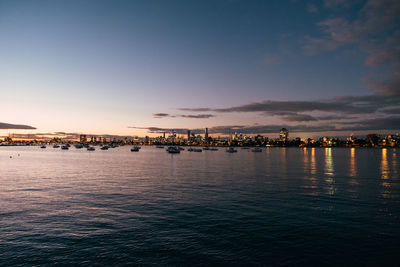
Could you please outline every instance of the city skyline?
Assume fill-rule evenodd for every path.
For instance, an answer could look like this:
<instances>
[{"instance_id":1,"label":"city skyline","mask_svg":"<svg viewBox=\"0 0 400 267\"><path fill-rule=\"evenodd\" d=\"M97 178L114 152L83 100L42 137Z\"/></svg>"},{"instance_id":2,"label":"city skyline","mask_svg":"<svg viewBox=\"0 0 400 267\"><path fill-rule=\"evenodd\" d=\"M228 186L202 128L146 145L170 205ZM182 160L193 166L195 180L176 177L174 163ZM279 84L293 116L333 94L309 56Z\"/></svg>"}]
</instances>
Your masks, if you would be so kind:
<instances>
[{"instance_id":1,"label":"city skyline","mask_svg":"<svg viewBox=\"0 0 400 267\"><path fill-rule=\"evenodd\" d=\"M194 132L207 127L211 136L226 135L235 132L247 134L274 134L283 126L301 137L364 135L371 132L382 133L396 133L400 128L400 80L398 43L400 39L399 21L400 4L396 1L357 0L353 1L279 1L274 2L228 0L224 1L138 1L132 2L88 1L84 3L45 1L0 1L0 54L2 61L0 68L0 94L2 101L0 108L0 136L10 133L27 134L85 133L101 135L154 136L174 130L183 134L188 129Z\"/></svg>"}]
</instances>

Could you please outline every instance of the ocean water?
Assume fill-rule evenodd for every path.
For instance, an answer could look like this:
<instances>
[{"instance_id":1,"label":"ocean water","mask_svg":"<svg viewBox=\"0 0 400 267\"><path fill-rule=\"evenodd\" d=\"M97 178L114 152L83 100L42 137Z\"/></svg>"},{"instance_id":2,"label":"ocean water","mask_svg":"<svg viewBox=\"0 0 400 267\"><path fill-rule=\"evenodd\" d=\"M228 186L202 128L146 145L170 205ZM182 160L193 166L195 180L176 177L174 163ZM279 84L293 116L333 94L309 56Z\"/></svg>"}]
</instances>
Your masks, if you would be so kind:
<instances>
[{"instance_id":1,"label":"ocean water","mask_svg":"<svg viewBox=\"0 0 400 267\"><path fill-rule=\"evenodd\" d=\"M319 266L339 265L400 266L400 149L298 148L265 148L261 154L239 149L237 153L231 154L224 151L183 152L173 155L154 147L143 147L139 153L130 152L130 147L126 146L104 151L97 150L92 152L70 148L69 152L51 148L43 149L36 147L0 147L0 266L81 265L136 265L199 266L208 265L274 266L278 265Z\"/></svg>"}]
</instances>

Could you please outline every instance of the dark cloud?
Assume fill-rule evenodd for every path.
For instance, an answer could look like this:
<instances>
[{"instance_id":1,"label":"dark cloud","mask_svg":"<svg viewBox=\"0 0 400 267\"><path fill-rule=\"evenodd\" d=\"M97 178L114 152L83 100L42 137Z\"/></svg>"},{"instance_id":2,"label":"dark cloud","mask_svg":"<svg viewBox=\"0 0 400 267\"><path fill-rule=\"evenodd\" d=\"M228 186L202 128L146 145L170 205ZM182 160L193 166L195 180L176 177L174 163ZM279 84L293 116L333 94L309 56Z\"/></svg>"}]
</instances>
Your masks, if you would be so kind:
<instances>
[{"instance_id":1,"label":"dark cloud","mask_svg":"<svg viewBox=\"0 0 400 267\"><path fill-rule=\"evenodd\" d=\"M185 118L202 119L207 119L213 117L215 117L215 115L211 114L193 114L185 115L187 114L181 115L173 115L165 113L156 113L152 115L154 116L152 117L157 118L164 118L169 117L173 118L178 117Z\"/></svg>"},{"instance_id":2,"label":"dark cloud","mask_svg":"<svg viewBox=\"0 0 400 267\"><path fill-rule=\"evenodd\" d=\"M19 129L24 130L22 129L29 130L33 130L37 128L31 126L25 125L12 124L6 123L1 123L0 121L0 129Z\"/></svg>"},{"instance_id":3,"label":"dark cloud","mask_svg":"<svg viewBox=\"0 0 400 267\"><path fill-rule=\"evenodd\" d=\"M181 115L181 117L186 118L204 119L210 118L215 116L211 114L199 114L197 115Z\"/></svg>"},{"instance_id":4,"label":"dark cloud","mask_svg":"<svg viewBox=\"0 0 400 267\"><path fill-rule=\"evenodd\" d=\"M395 114L400 115L400 107L396 107L398 108L393 108L380 110L380 112L388 114Z\"/></svg>"},{"instance_id":5,"label":"dark cloud","mask_svg":"<svg viewBox=\"0 0 400 267\"><path fill-rule=\"evenodd\" d=\"M155 118L159 118L170 117L170 114L164 113L157 113L153 114L154 119Z\"/></svg>"},{"instance_id":6,"label":"dark cloud","mask_svg":"<svg viewBox=\"0 0 400 267\"><path fill-rule=\"evenodd\" d=\"M400 130L400 116L393 116L391 117L385 117L353 122L344 122L340 124L331 124L309 125L304 124L294 125L288 125L284 124L276 125L264 125L242 126L217 126L209 128L209 133L216 134L228 135L236 132L246 134L259 134L278 133L282 127L286 128L291 132L324 132L347 131L363 131L368 130L372 131L385 130L393 130L397 131ZM170 128L148 127L129 127L132 128L145 129L152 133L175 132L179 134L186 134L188 129L184 129L180 128L176 129ZM190 129L194 134L204 133L204 129Z\"/></svg>"},{"instance_id":7,"label":"dark cloud","mask_svg":"<svg viewBox=\"0 0 400 267\"><path fill-rule=\"evenodd\" d=\"M258 102L226 108L208 109L207 110L221 113L238 112L263 112L272 115L281 116L290 115L294 115L301 112L311 112L316 111L349 114L368 114L376 112L379 109L385 107L395 106L400 104L400 97L391 97L370 95L368 96L344 96L325 101L279 101L267 100L262 102ZM197 111L198 109L183 108L187 111Z\"/></svg>"},{"instance_id":8,"label":"dark cloud","mask_svg":"<svg viewBox=\"0 0 400 267\"><path fill-rule=\"evenodd\" d=\"M284 120L289 121L297 121L295 122L302 121L315 121L318 119L310 115L306 114L294 114L292 115L288 115L283 117Z\"/></svg>"}]
</instances>

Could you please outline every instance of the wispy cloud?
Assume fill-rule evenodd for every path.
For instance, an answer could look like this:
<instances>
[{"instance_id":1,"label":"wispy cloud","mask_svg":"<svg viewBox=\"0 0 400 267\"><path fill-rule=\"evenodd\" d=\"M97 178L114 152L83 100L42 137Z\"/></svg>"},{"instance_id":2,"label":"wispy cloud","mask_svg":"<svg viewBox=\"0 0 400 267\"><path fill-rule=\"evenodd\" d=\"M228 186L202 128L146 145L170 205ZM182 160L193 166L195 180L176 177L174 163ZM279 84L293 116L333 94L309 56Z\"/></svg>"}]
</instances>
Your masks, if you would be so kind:
<instances>
[{"instance_id":1,"label":"wispy cloud","mask_svg":"<svg viewBox=\"0 0 400 267\"><path fill-rule=\"evenodd\" d=\"M318 13L319 10L317 6L313 4L309 3L307 6L307 11L310 13Z\"/></svg>"},{"instance_id":2,"label":"wispy cloud","mask_svg":"<svg viewBox=\"0 0 400 267\"><path fill-rule=\"evenodd\" d=\"M215 115L209 114L198 114L196 115L180 115L180 117L185 118L190 118L201 119L205 119L213 117L215 117Z\"/></svg>"},{"instance_id":3,"label":"wispy cloud","mask_svg":"<svg viewBox=\"0 0 400 267\"><path fill-rule=\"evenodd\" d=\"M173 115L166 113L156 113L152 115L154 116L152 117L157 118L168 118L166 117L174 118L178 117L183 118L200 119L206 119L211 118L216 116L212 114L193 114Z\"/></svg>"}]
</instances>

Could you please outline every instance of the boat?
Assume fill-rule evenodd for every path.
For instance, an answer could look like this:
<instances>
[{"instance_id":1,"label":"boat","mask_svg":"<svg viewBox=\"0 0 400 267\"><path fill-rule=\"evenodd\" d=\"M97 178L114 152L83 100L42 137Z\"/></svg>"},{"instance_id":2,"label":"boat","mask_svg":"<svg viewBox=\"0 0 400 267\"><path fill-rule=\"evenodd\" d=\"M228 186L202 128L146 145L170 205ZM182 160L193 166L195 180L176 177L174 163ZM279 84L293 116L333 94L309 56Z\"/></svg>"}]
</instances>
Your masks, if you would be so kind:
<instances>
[{"instance_id":1,"label":"boat","mask_svg":"<svg viewBox=\"0 0 400 267\"><path fill-rule=\"evenodd\" d=\"M204 147L203 150L210 150L210 148L208 147Z\"/></svg>"},{"instance_id":2,"label":"boat","mask_svg":"<svg viewBox=\"0 0 400 267\"><path fill-rule=\"evenodd\" d=\"M175 146L171 146L169 147L165 150L169 153L173 154L180 153L180 150Z\"/></svg>"},{"instance_id":3,"label":"boat","mask_svg":"<svg viewBox=\"0 0 400 267\"><path fill-rule=\"evenodd\" d=\"M210 151L218 151L218 148L210 148Z\"/></svg>"},{"instance_id":4,"label":"boat","mask_svg":"<svg viewBox=\"0 0 400 267\"><path fill-rule=\"evenodd\" d=\"M165 147L161 145L157 145L156 148L163 148Z\"/></svg>"},{"instance_id":5,"label":"boat","mask_svg":"<svg viewBox=\"0 0 400 267\"><path fill-rule=\"evenodd\" d=\"M250 149L249 147L242 147L241 149L245 150Z\"/></svg>"},{"instance_id":6,"label":"boat","mask_svg":"<svg viewBox=\"0 0 400 267\"><path fill-rule=\"evenodd\" d=\"M194 149L190 147L187 151L192 152L194 151Z\"/></svg>"},{"instance_id":7,"label":"boat","mask_svg":"<svg viewBox=\"0 0 400 267\"><path fill-rule=\"evenodd\" d=\"M60 146L56 144L55 145L54 143L53 148L59 148Z\"/></svg>"},{"instance_id":8,"label":"boat","mask_svg":"<svg viewBox=\"0 0 400 267\"><path fill-rule=\"evenodd\" d=\"M62 145L61 148L63 150L68 150L69 148L70 147L66 145Z\"/></svg>"},{"instance_id":9,"label":"boat","mask_svg":"<svg viewBox=\"0 0 400 267\"><path fill-rule=\"evenodd\" d=\"M197 152L202 152L202 149L195 149L192 151Z\"/></svg>"},{"instance_id":10,"label":"boat","mask_svg":"<svg viewBox=\"0 0 400 267\"><path fill-rule=\"evenodd\" d=\"M89 151L95 151L95 148L93 147L88 146L87 149Z\"/></svg>"},{"instance_id":11,"label":"boat","mask_svg":"<svg viewBox=\"0 0 400 267\"><path fill-rule=\"evenodd\" d=\"M232 147L230 147L226 149L226 152L230 153L234 153L238 151Z\"/></svg>"},{"instance_id":12,"label":"boat","mask_svg":"<svg viewBox=\"0 0 400 267\"><path fill-rule=\"evenodd\" d=\"M77 149L79 149L83 148L83 145L82 144L76 144L73 146Z\"/></svg>"},{"instance_id":13,"label":"boat","mask_svg":"<svg viewBox=\"0 0 400 267\"><path fill-rule=\"evenodd\" d=\"M131 148L131 152L139 152L140 148L141 147L135 146Z\"/></svg>"},{"instance_id":14,"label":"boat","mask_svg":"<svg viewBox=\"0 0 400 267\"><path fill-rule=\"evenodd\" d=\"M179 147L177 148L181 151L182 151L186 150L182 147Z\"/></svg>"},{"instance_id":15,"label":"boat","mask_svg":"<svg viewBox=\"0 0 400 267\"><path fill-rule=\"evenodd\" d=\"M252 152L262 152L262 149L258 147L257 147L253 149L252 148Z\"/></svg>"},{"instance_id":16,"label":"boat","mask_svg":"<svg viewBox=\"0 0 400 267\"><path fill-rule=\"evenodd\" d=\"M47 146L43 145L39 147L42 149L45 149L46 147Z\"/></svg>"},{"instance_id":17,"label":"boat","mask_svg":"<svg viewBox=\"0 0 400 267\"><path fill-rule=\"evenodd\" d=\"M99 149L103 150L107 150L110 148L106 145L104 146L103 146Z\"/></svg>"}]
</instances>

